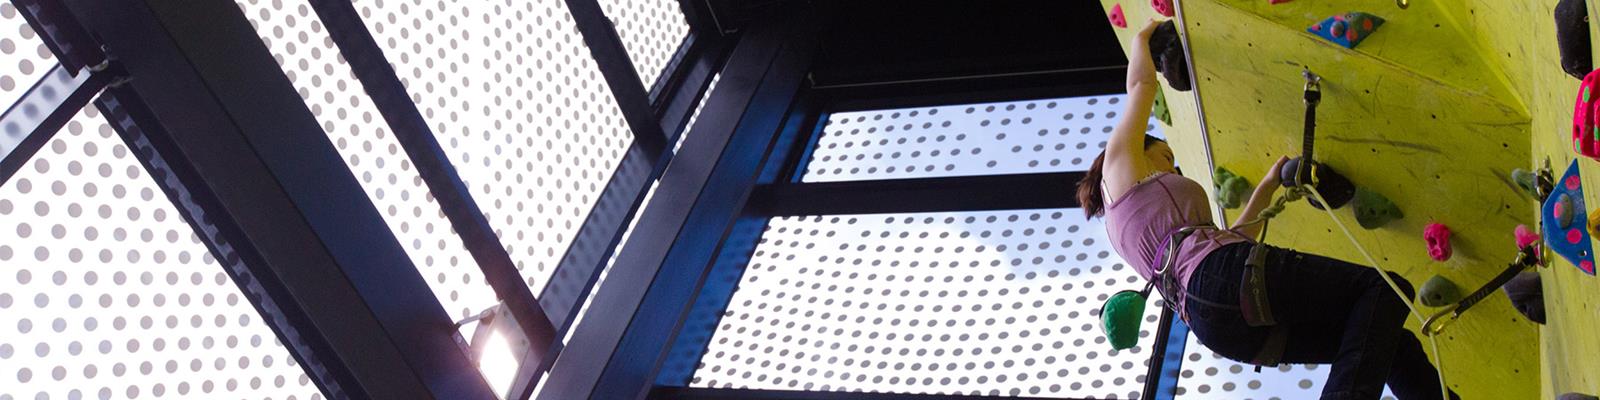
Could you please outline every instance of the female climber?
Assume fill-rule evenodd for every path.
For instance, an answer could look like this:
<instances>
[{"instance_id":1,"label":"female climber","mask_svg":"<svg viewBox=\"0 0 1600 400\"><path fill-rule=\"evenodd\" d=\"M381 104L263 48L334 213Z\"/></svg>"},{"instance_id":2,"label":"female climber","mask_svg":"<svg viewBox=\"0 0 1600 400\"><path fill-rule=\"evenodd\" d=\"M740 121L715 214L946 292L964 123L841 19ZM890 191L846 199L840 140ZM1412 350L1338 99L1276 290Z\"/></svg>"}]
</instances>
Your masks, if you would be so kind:
<instances>
[{"instance_id":1,"label":"female climber","mask_svg":"<svg viewBox=\"0 0 1600 400\"><path fill-rule=\"evenodd\" d=\"M1178 174L1172 149L1164 141L1144 134L1154 96L1159 88L1149 43L1160 22L1152 21L1132 39L1126 86L1128 102L1107 144L1077 187L1077 198L1089 217L1104 217L1111 244L1142 277L1160 286L1199 340L1216 353L1237 361L1255 364L1332 364L1321 399L1379 399L1385 384L1402 400L1441 398L1437 374L1417 338L1402 327L1409 310L1374 269L1321 256L1268 246L1260 256L1263 286L1247 283L1247 261L1254 246L1266 246L1252 240L1262 229L1255 221L1280 186L1279 170L1288 159L1281 157L1261 180L1234 224L1226 230L1213 224L1208 198L1200 184ZM1166 254L1168 241L1179 236L1175 254ZM1404 290L1413 290L1408 282L1391 274ZM1173 261L1168 271L1157 273L1167 258ZM1199 227L1186 236L1177 234L1183 227ZM1255 295L1240 291L1264 287Z\"/></svg>"}]
</instances>

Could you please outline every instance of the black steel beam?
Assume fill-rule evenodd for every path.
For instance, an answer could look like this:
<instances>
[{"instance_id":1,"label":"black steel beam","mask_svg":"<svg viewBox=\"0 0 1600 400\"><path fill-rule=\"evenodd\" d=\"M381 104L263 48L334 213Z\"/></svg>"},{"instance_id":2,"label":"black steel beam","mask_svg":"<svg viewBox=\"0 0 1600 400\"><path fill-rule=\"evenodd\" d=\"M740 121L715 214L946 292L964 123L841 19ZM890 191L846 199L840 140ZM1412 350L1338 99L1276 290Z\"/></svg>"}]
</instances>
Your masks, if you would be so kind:
<instances>
[{"instance_id":1,"label":"black steel beam","mask_svg":"<svg viewBox=\"0 0 1600 400\"><path fill-rule=\"evenodd\" d=\"M658 179L673 154L664 152L659 160L655 159L636 141L626 152L555 269L549 282L537 298L559 333L566 333L600 272L616 249L621 236L641 205L649 183ZM676 143L686 128L687 123L728 54L734 37L691 35L680 60L669 66L662 81L669 82L653 94L653 106L660 117L660 128L669 134L669 143Z\"/></svg>"},{"instance_id":2,"label":"black steel beam","mask_svg":"<svg viewBox=\"0 0 1600 400\"><path fill-rule=\"evenodd\" d=\"M73 17L60 0L12 0L18 11L33 28L61 65L65 66L68 73L75 76L89 67L99 65L105 61L105 55L83 26Z\"/></svg>"},{"instance_id":3,"label":"black steel beam","mask_svg":"<svg viewBox=\"0 0 1600 400\"><path fill-rule=\"evenodd\" d=\"M606 17L596 0L565 0L574 22L593 56L635 138L652 158L658 157L667 147L669 141L666 133L661 128L651 105L649 92L645 88L611 20Z\"/></svg>"},{"instance_id":4,"label":"black steel beam","mask_svg":"<svg viewBox=\"0 0 1600 400\"><path fill-rule=\"evenodd\" d=\"M68 9L126 70L130 80L108 91L129 116L121 126L125 140L144 149L141 161L151 166L157 157L166 169L153 169L168 197L174 200L226 266L243 265L229 271L312 378L332 398L433 399L492 399L496 396L455 339L454 325L386 224L241 10L230 0L171 2L115 2L68 0Z\"/></svg>"},{"instance_id":5,"label":"black steel beam","mask_svg":"<svg viewBox=\"0 0 1600 400\"><path fill-rule=\"evenodd\" d=\"M1107 66L1066 70L914 80L878 82L816 87L818 95L828 100L831 112L936 106L942 105L1100 95L1125 92L1125 66Z\"/></svg>"},{"instance_id":6,"label":"black steel beam","mask_svg":"<svg viewBox=\"0 0 1600 400\"><path fill-rule=\"evenodd\" d=\"M0 115L0 185L4 185L19 170L75 115L82 109L111 81L120 74L115 71L69 73L67 67L58 64L49 71L13 105Z\"/></svg>"},{"instance_id":7,"label":"black steel beam","mask_svg":"<svg viewBox=\"0 0 1600 400\"><path fill-rule=\"evenodd\" d=\"M684 387L690 385L695 371L699 366L770 219L769 215L759 212L758 200L752 197L718 247L709 269L687 315L678 330L670 351L655 380L655 386ZM756 181L757 186L787 181L796 157L801 155L822 116L822 105L803 88L788 114Z\"/></svg>"},{"instance_id":8,"label":"black steel beam","mask_svg":"<svg viewBox=\"0 0 1600 400\"><path fill-rule=\"evenodd\" d=\"M636 399L646 397L658 370L706 274L712 256L741 211L807 70L814 43L803 4L793 3L792 8L748 29L730 57L716 92L712 94L680 152L663 175L652 203L647 207L607 281L596 294L591 308L600 311L585 318L552 370L539 399Z\"/></svg>"},{"instance_id":9,"label":"black steel beam","mask_svg":"<svg viewBox=\"0 0 1600 400\"><path fill-rule=\"evenodd\" d=\"M760 187L751 203L763 206L762 211L772 216L936 212L1079 207L1075 194L1077 182L1083 178L1083 172L1022 174L811 183L776 183Z\"/></svg>"},{"instance_id":10,"label":"black steel beam","mask_svg":"<svg viewBox=\"0 0 1600 400\"><path fill-rule=\"evenodd\" d=\"M1175 318L1175 314L1171 309L1163 307L1160 323L1154 339L1143 394L1143 398L1158 400L1173 400L1177 394L1177 389L1189 332L1187 325L1180 318Z\"/></svg>"},{"instance_id":11,"label":"black steel beam","mask_svg":"<svg viewBox=\"0 0 1600 400\"><path fill-rule=\"evenodd\" d=\"M1019 400L1044 400L1044 398L1008 397L974 395L912 394L886 393L793 391L775 390L727 389L672 387L661 387L652 391L649 400L991 400L996 399ZM1070 398L1050 398L1054 400L1083 400Z\"/></svg>"},{"instance_id":12,"label":"black steel beam","mask_svg":"<svg viewBox=\"0 0 1600 400\"><path fill-rule=\"evenodd\" d=\"M349 1L311 0L310 4L369 96L448 220L499 299L503 302L527 336L531 345L527 354L522 355L522 370L513 386L514 398L525 398L531 395L538 372L534 367L538 366L557 337L554 327L511 259L500 239L481 210L388 60L353 5Z\"/></svg>"}]
</instances>

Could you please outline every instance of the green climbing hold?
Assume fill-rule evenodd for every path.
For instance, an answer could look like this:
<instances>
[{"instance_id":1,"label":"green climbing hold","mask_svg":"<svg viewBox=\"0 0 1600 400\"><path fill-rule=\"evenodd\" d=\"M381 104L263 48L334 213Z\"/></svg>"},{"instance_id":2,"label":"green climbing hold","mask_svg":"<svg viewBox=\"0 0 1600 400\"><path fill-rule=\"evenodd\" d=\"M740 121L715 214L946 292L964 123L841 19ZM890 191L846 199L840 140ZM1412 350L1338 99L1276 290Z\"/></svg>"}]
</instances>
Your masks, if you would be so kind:
<instances>
[{"instance_id":1,"label":"green climbing hold","mask_svg":"<svg viewBox=\"0 0 1600 400\"><path fill-rule=\"evenodd\" d=\"M1520 168L1512 170L1511 176L1512 180L1526 193L1531 196L1537 198L1536 180L1536 176L1533 172Z\"/></svg>"},{"instance_id":2,"label":"green climbing hold","mask_svg":"<svg viewBox=\"0 0 1600 400\"><path fill-rule=\"evenodd\" d=\"M1101 314L1105 335L1114 349L1121 350L1133 347L1138 342L1140 324L1143 318L1147 301L1145 296L1136 291L1126 290L1115 294L1106 301L1102 307Z\"/></svg>"},{"instance_id":3,"label":"green climbing hold","mask_svg":"<svg viewBox=\"0 0 1600 400\"><path fill-rule=\"evenodd\" d=\"M1154 101L1151 115L1159 120L1164 124L1168 126L1172 126L1170 111L1164 96L1164 91L1159 88L1158 87L1156 96Z\"/></svg>"},{"instance_id":4,"label":"green climbing hold","mask_svg":"<svg viewBox=\"0 0 1600 400\"><path fill-rule=\"evenodd\" d=\"M1423 304L1430 307L1441 307L1461 300L1462 296L1460 288L1454 283L1443 276L1435 275L1424 283L1419 293L1420 301Z\"/></svg>"},{"instance_id":5,"label":"green climbing hold","mask_svg":"<svg viewBox=\"0 0 1600 400\"><path fill-rule=\"evenodd\" d=\"M1404 217L1403 213L1396 204L1380 194L1363 188L1357 188L1353 202L1358 223L1365 229L1376 229L1390 222Z\"/></svg>"},{"instance_id":6,"label":"green climbing hold","mask_svg":"<svg viewBox=\"0 0 1600 400\"><path fill-rule=\"evenodd\" d=\"M1251 191L1250 183L1244 178L1222 167L1217 167L1214 173L1214 184L1217 190L1217 195L1219 203L1226 209L1232 209L1240 207Z\"/></svg>"}]
</instances>

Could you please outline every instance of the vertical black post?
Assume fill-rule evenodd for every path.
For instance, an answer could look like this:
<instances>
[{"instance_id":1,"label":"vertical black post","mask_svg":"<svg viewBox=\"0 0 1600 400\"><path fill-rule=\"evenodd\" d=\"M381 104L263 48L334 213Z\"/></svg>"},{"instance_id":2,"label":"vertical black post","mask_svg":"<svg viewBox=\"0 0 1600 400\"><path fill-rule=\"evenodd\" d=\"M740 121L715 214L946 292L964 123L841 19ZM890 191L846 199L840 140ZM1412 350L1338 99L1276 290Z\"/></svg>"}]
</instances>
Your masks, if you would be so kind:
<instances>
[{"instance_id":1,"label":"vertical black post","mask_svg":"<svg viewBox=\"0 0 1600 400\"><path fill-rule=\"evenodd\" d=\"M746 31L724 68L717 92L713 93L682 149L662 177L656 196L645 212L605 284L596 295L591 308L605 311L586 317L553 368L539 399L641 399L649 390L677 332L705 278L718 243L732 230L799 90L815 48L807 5L796 2Z\"/></svg>"},{"instance_id":2,"label":"vertical black post","mask_svg":"<svg viewBox=\"0 0 1600 400\"><path fill-rule=\"evenodd\" d=\"M330 398L492 399L496 396L454 338L453 324L321 128L240 9L230 0L167 2L69 0L64 3L76 19L128 73L130 80L110 89L101 106L174 202L282 340Z\"/></svg>"}]
</instances>

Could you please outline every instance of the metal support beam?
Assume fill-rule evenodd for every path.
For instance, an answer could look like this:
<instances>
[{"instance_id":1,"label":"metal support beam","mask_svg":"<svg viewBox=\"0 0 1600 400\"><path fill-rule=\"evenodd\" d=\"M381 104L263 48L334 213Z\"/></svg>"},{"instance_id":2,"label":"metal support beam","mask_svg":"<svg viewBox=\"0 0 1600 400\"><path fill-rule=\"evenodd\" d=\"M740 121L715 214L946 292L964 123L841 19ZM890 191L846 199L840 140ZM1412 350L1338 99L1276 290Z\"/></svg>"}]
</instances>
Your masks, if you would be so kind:
<instances>
[{"instance_id":1,"label":"metal support beam","mask_svg":"<svg viewBox=\"0 0 1600 400\"><path fill-rule=\"evenodd\" d=\"M517 381L513 386L513 398L525 398L531 395L541 365L552 343L558 338L550 319L541 307L481 210L388 60L352 4L348 1L312 0L311 5L334 42L371 99L451 225L452 230L461 236L465 248L483 272L486 280L528 337L530 345L527 354L522 355Z\"/></svg>"},{"instance_id":2,"label":"metal support beam","mask_svg":"<svg viewBox=\"0 0 1600 400\"><path fill-rule=\"evenodd\" d=\"M1125 92L1126 66L1119 65L1068 70L904 81L885 82L817 87L818 95L828 100L831 112L936 106L941 105L1100 95Z\"/></svg>"},{"instance_id":3,"label":"metal support beam","mask_svg":"<svg viewBox=\"0 0 1600 400\"><path fill-rule=\"evenodd\" d=\"M1181 319L1175 318L1175 314L1171 309L1163 307L1158 329L1154 339L1143 392L1143 398L1158 400L1171 400L1175 398L1188 336L1189 330Z\"/></svg>"},{"instance_id":4,"label":"metal support beam","mask_svg":"<svg viewBox=\"0 0 1600 400\"><path fill-rule=\"evenodd\" d=\"M669 354L655 380L657 387L685 387L689 385L724 314L772 215L763 212L758 199L753 195L717 248L702 286L694 297L691 308L679 328ZM795 164L794 160L809 141L821 116L822 105L806 90L802 90L787 116L756 181L757 187L788 180L789 167Z\"/></svg>"},{"instance_id":5,"label":"metal support beam","mask_svg":"<svg viewBox=\"0 0 1600 400\"><path fill-rule=\"evenodd\" d=\"M771 390L663 387L652 391L649 400L992 400L996 399L1017 400L1044 400L1044 398L1006 397L974 395L899 394L895 393L827 392ZM1051 400L1084 400L1069 398L1051 398Z\"/></svg>"},{"instance_id":6,"label":"metal support beam","mask_svg":"<svg viewBox=\"0 0 1600 400\"><path fill-rule=\"evenodd\" d=\"M790 9L748 29L731 55L716 93L712 95L680 154L663 174L656 196L643 215L605 285L596 293L592 308L606 311L586 317L552 370L539 399L636 399L645 397L705 275L718 244L726 236L741 211L800 86L815 46L805 4L794 2Z\"/></svg>"},{"instance_id":7,"label":"metal support beam","mask_svg":"<svg viewBox=\"0 0 1600 400\"><path fill-rule=\"evenodd\" d=\"M596 0L565 0L576 25L593 56L636 140L653 159L667 150L668 137L661 128L651 106L649 93L645 88L611 20L606 17Z\"/></svg>"},{"instance_id":8,"label":"metal support beam","mask_svg":"<svg viewBox=\"0 0 1600 400\"><path fill-rule=\"evenodd\" d=\"M102 103L130 143L185 215L285 344L330 398L435 399L492 399L496 396L456 341L452 322L318 124L236 3L226 0L171 2L115 2L68 0L68 9L126 70L131 79L107 92L117 104Z\"/></svg>"},{"instance_id":9,"label":"metal support beam","mask_svg":"<svg viewBox=\"0 0 1600 400\"><path fill-rule=\"evenodd\" d=\"M65 66L68 73L76 76L86 68L103 63L106 59L105 55L88 33L68 11L61 0L12 0L18 11L33 28L61 65Z\"/></svg>"},{"instance_id":10,"label":"metal support beam","mask_svg":"<svg viewBox=\"0 0 1600 400\"><path fill-rule=\"evenodd\" d=\"M763 206L765 213L775 216L974 211L1078 207L1075 193L1076 183L1083 178L1084 172L1022 174L811 183L776 183L760 187L751 203Z\"/></svg>"},{"instance_id":11,"label":"metal support beam","mask_svg":"<svg viewBox=\"0 0 1600 400\"><path fill-rule=\"evenodd\" d=\"M622 234L641 206L649 183L658 179L673 155L666 151L656 161L637 140L625 153L590 212L552 274L551 280L537 298L559 333L565 334L595 282L599 272L615 251ZM660 118L660 128L669 134L668 143L676 143L686 128L687 122L702 99L712 79L726 59L734 38L692 36L681 52L681 60L668 67L661 82L666 82L662 89L651 94L655 98L653 105Z\"/></svg>"},{"instance_id":12,"label":"metal support beam","mask_svg":"<svg viewBox=\"0 0 1600 400\"><path fill-rule=\"evenodd\" d=\"M0 185L4 185L19 170L74 116L120 72L114 71L68 73L66 66L56 65L16 103L0 115Z\"/></svg>"}]
</instances>

